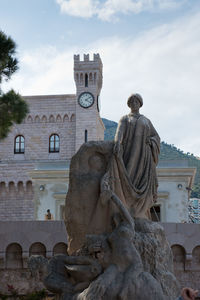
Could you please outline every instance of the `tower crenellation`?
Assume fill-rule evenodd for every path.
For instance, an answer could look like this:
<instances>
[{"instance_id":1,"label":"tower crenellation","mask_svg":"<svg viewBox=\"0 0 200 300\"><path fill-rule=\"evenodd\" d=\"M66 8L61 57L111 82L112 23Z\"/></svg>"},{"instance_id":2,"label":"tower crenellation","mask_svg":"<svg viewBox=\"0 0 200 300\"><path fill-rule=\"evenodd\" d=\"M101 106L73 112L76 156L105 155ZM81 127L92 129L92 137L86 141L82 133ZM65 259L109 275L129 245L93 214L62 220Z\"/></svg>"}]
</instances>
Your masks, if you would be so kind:
<instances>
[{"instance_id":1,"label":"tower crenellation","mask_svg":"<svg viewBox=\"0 0 200 300\"><path fill-rule=\"evenodd\" d=\"M89 87L85 85L87 85L94 86L92 87L96 86L96 94L100 95L100 91L102 87L102 69L103 67L101 59L99 54L97 53L98 54L93 54L93 60L90 60L90 58L89 54L84 54L83 59L84 60L80 60L80 55L74 55L74 78L76 85L77 90L77 94L79 94L83 89ZM89 84L85 84L85 81L89 82L87 83Z\"/></svg>"}]
</instances>

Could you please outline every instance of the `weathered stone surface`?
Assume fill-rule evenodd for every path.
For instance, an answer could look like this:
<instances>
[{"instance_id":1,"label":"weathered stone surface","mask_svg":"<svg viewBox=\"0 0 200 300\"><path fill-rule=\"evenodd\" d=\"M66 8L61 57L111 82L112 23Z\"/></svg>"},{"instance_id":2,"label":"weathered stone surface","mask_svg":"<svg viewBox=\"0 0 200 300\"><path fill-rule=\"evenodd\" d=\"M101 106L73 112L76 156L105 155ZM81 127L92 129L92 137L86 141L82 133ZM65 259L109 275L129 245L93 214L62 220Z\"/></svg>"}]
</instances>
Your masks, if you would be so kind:
<instances>
[{"instance_id":1,"label":"weathered stone surface","mask_svg":"<svg viewBox=\"0 0 200 300\"><path fill-rule=\"evenodd\" d=\"M71 254L82 247L86 238L86 234L100 234L112 229L111 228L109 216L110 214L110 204L104 206L99 200L101 178L105 174L108 162L109 161L113 146L113 142L89 142L82 146L75 156L72 157L70 168L69 190L66 199L65 212L66 226L68 234L68 252Z\"/></svg>"},{"instance_id":2,"label":"weathered stone surface","mask_svg":"<svg viewBox=\"0 0 200 300\"><path fill-rule=\"evenodd\" d=\"M134 242L136 248L140 254L143 264L144 270L152 274L160 284L163 290L164 294L168 295L169 299L174 299L174 296L178 294L179 289L179 285L173 273L173 258L171 249L166 238L165 233L163 228L160 224L146 220L137 218L139 219L135 219L135 228L136 232Z\"/></svg>"},{"instance_id":3,"label":"weathered stone surface","mask_svg":"<svg viewBox=\"0 0 200 300\"><path fill-rule=\"evenodd\" d=\"M26 269L10 269L2 270L1 268L0 273L0 293L5 295L9 295L8 288L8 284L12 286L16 290L19 295L22 295L30 293L44 289L45 287L40 277L39 281L38 278L32 276L30 270Z\"/></svg>"}]
</instances>

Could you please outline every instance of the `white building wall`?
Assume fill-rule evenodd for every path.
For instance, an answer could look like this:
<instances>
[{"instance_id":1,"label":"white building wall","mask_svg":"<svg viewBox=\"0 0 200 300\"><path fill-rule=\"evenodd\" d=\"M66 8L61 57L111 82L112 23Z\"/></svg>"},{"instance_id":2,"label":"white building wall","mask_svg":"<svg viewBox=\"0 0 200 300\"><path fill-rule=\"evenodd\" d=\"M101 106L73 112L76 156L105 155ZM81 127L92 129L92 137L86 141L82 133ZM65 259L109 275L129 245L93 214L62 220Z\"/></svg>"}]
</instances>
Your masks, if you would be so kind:
<instances>
[{"instance_id":1,"label":"white building wall","mask_svg":"<svg viewBox=\"0 0 200 300\"><path fill-rule=\"evenodd\" d=\"M188 216L188 212L189 190L191 189L195 174L197 168L186 168L178 167L174 168L170 167L169 168L165 167L166 168L159 167L157 170L159 186L158 189L158 200L157 204L161 205L160 206L161 214L161 222L168 222L187 223L189 219Z\"/></svg>"}]
</instances>

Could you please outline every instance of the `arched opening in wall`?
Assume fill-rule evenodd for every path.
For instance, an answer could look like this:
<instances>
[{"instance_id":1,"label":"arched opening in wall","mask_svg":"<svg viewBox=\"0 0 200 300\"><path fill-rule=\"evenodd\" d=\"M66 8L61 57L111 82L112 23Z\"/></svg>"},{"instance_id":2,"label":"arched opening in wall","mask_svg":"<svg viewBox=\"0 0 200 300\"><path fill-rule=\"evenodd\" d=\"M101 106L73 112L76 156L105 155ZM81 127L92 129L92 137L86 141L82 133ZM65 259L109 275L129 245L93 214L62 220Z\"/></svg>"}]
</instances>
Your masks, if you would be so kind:
<instances>
[{"instance_id":1,"label":"arched opening in wall","mask_svg":"<svg viewBox=\"0 0 200 300\"><path fill-rule=\"evenodd\" d=\"M35 123L39 123L40 121L40 119L38 115L35 117Z\"/></svg>"},{"instance_id":2,"label":"arched opening in wall","mask_svg":"<svg viewBox=\"0 0 200 300\"><path fill-rule=\"evenodd\" d=\"M88 140L88 132L89 131L85 130L85 144Z\"/></svg>"},{"instance_id":3,"label":"arched opening in wall","mask_svg":"<svg viewBox=\"0 0 200 300\"><path fill-rule=\"evenodd\" d=\"M31 182L30 180L26 182L26 192L30 194L31 193L33 192L32 184L32 180Z\"/></svg>"},{"instance_id":4,"label":"arched opening in wall","mask_svg":"<svg viewBox=\"0 0 200 300\"><path fill-rule=\"evenodd\" d=\"M26 184L26 192L24 194L26 200L32 200L33 198L33 188L32 181L27 181Z\"/></svg>"},{"instance_id":5,"label":"arched opening in wall","mask_svg":"<svg viewBox=\"0 0 200 300\"><path fill-rule=\"evenodd\" d=\"M88 87L88 74L86 72L85 77L85 87Z\"/></svg>"},{"instance_id":6,"label":"arched opening in wall","mask_svg":"<svg viewBox=\"0 0 200 300\"><path fill-rule=\"evenodd\" d=\"M76 121L75 120L75 114L72 114L70 120L72 122Z\"/></svg>"},{"instance_id":7,"label":"arched opening in wall","mask_svg":"<svg viewBox=\"0 0 200 300\"><path fill-rule=\"evenodd\" d=\"M9 193L13 195L14 195L16 191L15 186L15 184L12 180L10 183L9 181L8 187Z\"/></svg>"},{"instance_id":8,"label":"arched opening in wall","mask_svg":"<svg viewBox=\"0 0 200 300\"><path fill-rule=\"evenodd\" d=\"M55 121L55 119L53 115L52 114L49 118L49 122L54 123Z\"/></svg>"},{"instance_id":9,"label":"arched opening in wall","mask_svg":"<svg viewBox=\"0 0 200 300\"><path fill-rule=\"evenodd\" d=\"M19 194L22 195L23 195L24 191L24 188L22 180L21 182L20 180L17 184L17 189Z\"/></svg>"},{"instance_id":10,"label":"arched opening in wall","mask_svg":"<svg viewBox=\"0 0 200 300\"><path fill-rule=\"evenodd\" d=\"M27 118L27 123L32 123L33 121L32 117L29 115Z\"/></svg>"},{"instance_id":11,"label":"arched opening in wall","mask_svg":"<svg viewBox=\"0 0 200 300\"><path fill-rule=\"evenodd\" d=\"M9 245L8 245L6 249L6 268L9 269L18 269L23 268L22 250L22 247L17 243L13 243Z\"/></svg>"},{"instance_id":12,"label":"arched opening in wall","mask_svg":"<svg viewBox=\"0 0 200 300\"><path fill-rule=\"evenodd\" d=\"M29 252L29 256L34 255L41 255L45 257L46 257L46 249L45 245L39 242L37 242L33 244L30 247Z\"/></svg>"},{"instance_id":13,"label":"arched opening in wall","mask_svg":"<svg viewBox=\"0 0 200 300\"><path fill-rule=\"evenodd\" d=\"M173 255L173 259L174 265L175 270L184 270L185 262L185 258L186 254L185 250L183 246L179 245L175 244L177 245L172 245L171 247Z\"/></svg>"},{"instance_id":14,"label":"arched opening in wall","mask_svg":"<svg viewBox=\"0 0 200 300\"><path fill-rule=\"evenodd\" d=\"M161 220L161 212L160 205L155 205L150 208L151 220L154 222L160 222Z\"/></svg>"},{"instance_id":15,"label":"arched opening in wall","mask_svg":"<svg viewBox=\"0 0 200 300\"><path fill-rule=\"evenodd\" d=\"M96 84L96 78L97 76L95 71L94 76L94 84Z\"/></svg>"},{"instance_id":16,"label":"arched opening in wall","mask_svg":"<svg viewBox=\"0 0 200 300\"><path fill-rule=\"evenodd\" d=\"M19 135L15 137L14 148L14 153L17 154L23 154L25 151L25 138L21 135Z\"/></svg>"},{"instance_id":17,"label":"arched opening in wall","mask_svg":"<svg viewBox=\"0 0 200 300\"><path fill-rule=\"evenodd\" d=\"M76 73L76 82L79 83L79 75L80 74Z\"/></svg>"},{"instance_id":18,"label":"arched opening in wall","mask_svg":"<svg viewBox=\"0 0 200 300\"><path fill-rule=\"evenodd\" d=\"M53 255L59 254L63 254L67 255L67 244L66 244L62 242L61 242L57 244L56 244L53 249Z\"/></svg>"},{"instance_id":19,"label":"arched opening in wall","mask_svg":"<svg viewBox=\"0 0 200 300\"><path fill-rule=\"evenodd\" d=\"M47 117L44 115L43 114L42 121L44 123L48 122L47 121Z\"/></svg>"},{"instance_id":20,"label":"arched opening in wall","mask_svg":"<svg viewBox=\"0 0 200 300\"><path fill-rule=\"evenodd\" d=\"M83 73L81 73L80 76L80 84L83 85Z\"/></svg>"},{"instance_id":21,"label":"arched opening in wall","mask_svg":"<svg viewBox=\"0 0 200 300\"><path fill-rule=\"evenodd\" d=\"M6 183L4 182L0 182L0 193L1 197L5 197L6 195Z\"/></svg>"},{"instance_id":22,"label":"arched opening in wall","mask_svg":"<svg viewBox=\"0 0 200 300\"><path fill-rule=\"evenodd\" d=\"M67 114L65 114L63 120L63 122L65 122L69 121L69 118Z\"/></svg>"},{"instance_id":23,"label":"arched opening in wall","mask_svg":"<svg viewBox=\"0 0 200 300\"><path fill-rule=\"evenodd\" d=\"M60 114L58 116L57 114L56 121L57 123L61 123L62 121Z\"/></svg>"},{"instance_id":24,"label":"arched opening in wall","mask_svg":"<svg viewBox=\"0 0 200 300\"><path fill-rule=\"evenodd\" d=\"M89 83L92 84L93 82L93 77L91 72L89 75Z\"/></svg>"},{"instance_id":25,"label":"arched opening in wall","mask_svg":"<svg viewBox=\"0 0 200 300\"><path fill-rule=\"evenodd\" d=\"M200 246L196 246L193 250L192 252L193 262L197 268L197 266L198 266L200 270Z\"/></svg>"}]
</instances>

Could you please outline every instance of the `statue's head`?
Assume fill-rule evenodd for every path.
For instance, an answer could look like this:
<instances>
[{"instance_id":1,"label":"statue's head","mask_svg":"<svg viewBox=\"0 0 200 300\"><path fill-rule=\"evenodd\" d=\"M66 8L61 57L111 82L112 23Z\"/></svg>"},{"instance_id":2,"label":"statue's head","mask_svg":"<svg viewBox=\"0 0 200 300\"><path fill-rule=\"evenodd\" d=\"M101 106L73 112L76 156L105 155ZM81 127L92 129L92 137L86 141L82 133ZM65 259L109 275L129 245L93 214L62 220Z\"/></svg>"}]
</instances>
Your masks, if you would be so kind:
<instances>
[{"instance_id":1,"label":"statue's head","mask_svg":"<svg viewBox=\"0 0 200 300\"><path fill-rule=\"evenodd\" d=\"M143 99L140 94L136 93L135 93L131 95L130 95L127 101L127 105L130 107L131 106L131 102L135 99L137 99L140 105L140 107L143 106Z\"/></svg>"}]
</instances>

